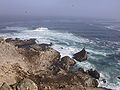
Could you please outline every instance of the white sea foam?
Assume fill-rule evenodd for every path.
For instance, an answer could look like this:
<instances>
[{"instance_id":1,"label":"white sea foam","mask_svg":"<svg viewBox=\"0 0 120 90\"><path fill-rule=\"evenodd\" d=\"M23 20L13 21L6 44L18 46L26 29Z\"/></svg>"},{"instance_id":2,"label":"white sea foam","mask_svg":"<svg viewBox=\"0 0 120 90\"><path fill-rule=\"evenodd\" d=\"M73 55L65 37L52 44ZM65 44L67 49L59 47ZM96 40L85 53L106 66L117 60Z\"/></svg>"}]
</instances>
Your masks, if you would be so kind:
<instances>
[{"instance_id":1,"label":"white sea foam","mask_svg":"<svg viewBox=\"0 0 120 90\"><path fill-rule=\"evenodd\" d=\"M37 28L33 31L41 31L48 30L48 28L44 27L40 27L38 28Z\"/></svg>"},{"instance_id":2,"label":"white sea foam","mask_svg":"<svg viewBox=\"0 0 120 90\"><path fill-rule=\"evenodd\" d=\"M108 29L120 31L120 25L111 25L109 26L105 26L105 28L109 28Z\"/></svg>"}]
</instances>

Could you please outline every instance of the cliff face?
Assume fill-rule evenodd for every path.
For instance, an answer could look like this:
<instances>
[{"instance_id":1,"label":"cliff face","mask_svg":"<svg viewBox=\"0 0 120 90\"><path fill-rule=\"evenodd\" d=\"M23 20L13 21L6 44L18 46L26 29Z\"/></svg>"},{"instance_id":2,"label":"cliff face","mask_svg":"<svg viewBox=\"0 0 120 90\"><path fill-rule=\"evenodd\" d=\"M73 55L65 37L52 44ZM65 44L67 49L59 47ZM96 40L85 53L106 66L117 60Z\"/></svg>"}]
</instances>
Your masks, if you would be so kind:
<instances>
[{"instance_id":1,"label":"cliff face","mask_svg":"<svg viewBox=\"0 0 120 90\"><path fill-rule=\"evenodd\" d=\"M26 40L22 40L16 39L15 40L9 39L3 40L5 39L0 38L0 86L1 86L0 90L5 90L2 88L6 88L8 86L9 89L7 90L38 90L36 89L41 90L90 90L94 89L95 90L99 90L100 88L99 89L97 88L98 84L97 80L93 78L89 75L81 68L76 72L71 72L70 69L75 63L75 61L71 58L67 56L62 58L60 62L60 53L57 51L49 47L51 46L47 44L37 44L35 41L35 39ZM3 84L5 82L8 84ZM25 79L26 77L27 79L27 80ZM33 85L32 87L30 86ZM27 88L26 86L27 84Z\"/></svg>"}]
</instances>

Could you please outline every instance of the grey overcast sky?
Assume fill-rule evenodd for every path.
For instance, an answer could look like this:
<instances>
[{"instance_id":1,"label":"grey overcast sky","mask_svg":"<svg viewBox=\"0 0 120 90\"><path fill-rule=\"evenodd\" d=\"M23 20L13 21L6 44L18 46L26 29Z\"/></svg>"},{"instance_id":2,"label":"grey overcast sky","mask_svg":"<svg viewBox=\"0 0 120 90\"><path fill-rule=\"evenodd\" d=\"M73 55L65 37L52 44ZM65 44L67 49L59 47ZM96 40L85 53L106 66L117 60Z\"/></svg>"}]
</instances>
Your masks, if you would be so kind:
<instances>
[{"instance_id":1,"label":"grey overcast sky","mask_svg":"<svg viewBox=\"0 0 120 90\"><path fill-rule=\"evenodd\" d=\"M0 0L0 16L67 16L84 17L93 17L110 18L119 18L120 20L120 0Z\"/></svg>"}]
</instances>

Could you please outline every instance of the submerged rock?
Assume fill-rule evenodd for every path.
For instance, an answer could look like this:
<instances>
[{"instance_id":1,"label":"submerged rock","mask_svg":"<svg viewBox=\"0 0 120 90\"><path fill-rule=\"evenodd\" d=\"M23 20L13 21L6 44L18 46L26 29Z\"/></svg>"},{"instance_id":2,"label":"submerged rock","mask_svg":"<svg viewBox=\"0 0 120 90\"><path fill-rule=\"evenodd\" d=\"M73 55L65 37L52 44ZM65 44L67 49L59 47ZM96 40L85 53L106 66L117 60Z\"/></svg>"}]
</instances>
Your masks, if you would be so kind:
<instances>
[{"instance_id":1,"label":"submerged rock","mask_svg":"<svg viewBox=\"0 0 120 90\"><path fill-rule=\"evenodd\" d=\"M91 76L96 79L99 79L100 78L100 74L95 70L91 69L86 72Z\"/></svg>"},{"instance_id":2,"label":"submerged rock","mask_svg":"<svg viewBox=\"0 0 120 90\"><path fill-rule=\"evenodd\" d=\"M73 55L73 58L76 59L76 60L81 62L87 60L88 58L88 53L85 49L84 47L81 51Z\"/></svg>"}]
</instances>

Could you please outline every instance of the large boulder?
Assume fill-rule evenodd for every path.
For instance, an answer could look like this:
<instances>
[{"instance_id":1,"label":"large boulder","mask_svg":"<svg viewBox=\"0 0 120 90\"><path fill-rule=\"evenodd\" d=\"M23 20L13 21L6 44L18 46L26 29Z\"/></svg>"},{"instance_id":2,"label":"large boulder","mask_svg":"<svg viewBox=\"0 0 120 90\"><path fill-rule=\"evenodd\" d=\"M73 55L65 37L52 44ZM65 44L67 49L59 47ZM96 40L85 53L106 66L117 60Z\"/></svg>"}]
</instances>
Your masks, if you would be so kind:
<instances>
[{"instance_id":1,"label":"large boulder","mask_svg":"<svg viewBox=\"0 0 120 90\"><path fill-rule=\"evenodd\" d=\"M61 58L61 61L59 61L59 67L66 71L70 71L70 68L75 65L76 62L71 58L68 56L64 56L66 57Z\"/></svg>"},{"instance_id":2,"label":"large boulder","mask_svg":"<svg viewBox=\"0 0 120 90\"><path fill-rule=\"evenodd\" d=\"M14 89L15 90L38 90L38 87L37 86L32 80L28 79L24 79L20 81L12 86Z\"/></svg>"},{"instance_id":3,"label":"large boulder","mask_svg":"<svg viewBox=\"0 0 120 90\"><path fill-rule=\"evenodd\" d=\"M88 58L88 53L85 49L84 47L80 52L74 54L73 57L75 59L78 61L83 62L81 61L86 61Z\"/></svg>"},{"instance_id":4,"label":"large boulder","mask_svg":"<svg viewBox=\"0 0 120 90\"><path fill-rule=\"evenodd\" d=\"M74 66L76 62L71 58L69 56L65 56L60 59L62 60L55 61L57 62L53 64L50 68L50 69L53 73L55 76L59 71L59 73L66 74L66 72L71 72L72 65L73 66Z\"/></svg>"},{"instance_id":5,"label":"large boulder","mask_svg":"<svg viewBox=\"0 0 120 90\"><path fill-rule=\"evenodd\" d=\"M87 73L91 76L96 79L99 79L100 77L100 73L99 75L98 71L91 69L86 71L88 72Z\"/></svg>"}]
</instances>

